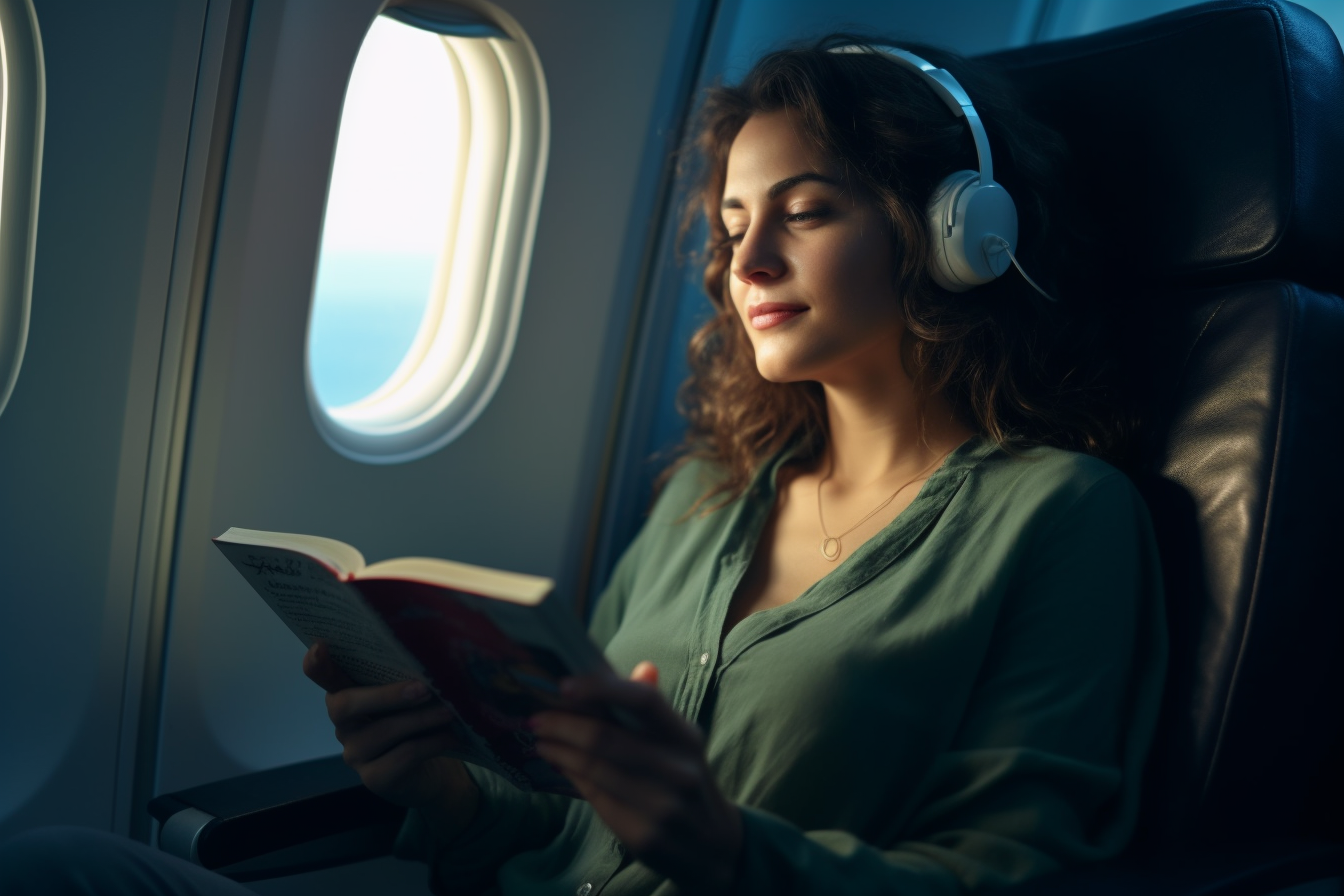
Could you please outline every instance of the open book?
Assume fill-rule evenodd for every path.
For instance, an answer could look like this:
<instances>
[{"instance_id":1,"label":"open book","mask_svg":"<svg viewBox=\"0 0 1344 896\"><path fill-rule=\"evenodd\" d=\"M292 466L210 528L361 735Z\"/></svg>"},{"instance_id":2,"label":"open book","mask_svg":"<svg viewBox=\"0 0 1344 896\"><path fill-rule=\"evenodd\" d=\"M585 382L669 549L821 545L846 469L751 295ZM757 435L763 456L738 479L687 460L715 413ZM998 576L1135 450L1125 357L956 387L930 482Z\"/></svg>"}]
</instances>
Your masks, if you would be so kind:
<instances>
[{"instance_id":1,"label":"open book","mask_svg":"<svg viewBox=\"0 0 1344 896\"><path fill-rule=\"evenodd\" d=\"M570 609L551 599L552 580L429 558L402 558L366 565L361 554L348 544L322 537L231 528L213 542L305 645L323 640L336 664L359 685L378 685L418 678L455 711L454 734L460 746L449 753L498 773L522 789L577 795L569 782L535 754L534 737L524 724L530 715L557 704L559 679L607 668L607 662Z\"/></svg>"}]
</instances>

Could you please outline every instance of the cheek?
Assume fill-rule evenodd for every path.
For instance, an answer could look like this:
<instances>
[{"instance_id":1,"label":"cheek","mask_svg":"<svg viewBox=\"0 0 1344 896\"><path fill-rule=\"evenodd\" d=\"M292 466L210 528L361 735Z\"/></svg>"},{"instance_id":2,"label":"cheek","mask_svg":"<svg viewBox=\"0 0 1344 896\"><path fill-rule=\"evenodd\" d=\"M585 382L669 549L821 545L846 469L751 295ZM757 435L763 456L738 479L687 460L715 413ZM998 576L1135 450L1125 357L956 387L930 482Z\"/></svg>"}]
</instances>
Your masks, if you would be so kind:
<instances>
[{"instance_id":1,"label":"cheek","mask_svg":"<svg viewBox=\"0 0 1344 896\"><path fill-rule=\"evenodd\" d=\"M880 288L886 291L890 289L893 270L890 245L884 240L864 238L848 242L840 250L831 256L835 271L852 283L861 284L870 288Z\"/></svg>"},{"instance_id":2,"label":"cheek","mask_svg":"<svg viewBox=\"0 0 1344 896\"><path fill-rule=\"evenodd\" d=\"M899 314L899 306L893 285L894 273L890 247L885 241L869 240L856 240L834 255L832 270L837 281L844 283L848 295L859 301L866 310L883 314L887 312Z\"/></svg>"}]
</instances>

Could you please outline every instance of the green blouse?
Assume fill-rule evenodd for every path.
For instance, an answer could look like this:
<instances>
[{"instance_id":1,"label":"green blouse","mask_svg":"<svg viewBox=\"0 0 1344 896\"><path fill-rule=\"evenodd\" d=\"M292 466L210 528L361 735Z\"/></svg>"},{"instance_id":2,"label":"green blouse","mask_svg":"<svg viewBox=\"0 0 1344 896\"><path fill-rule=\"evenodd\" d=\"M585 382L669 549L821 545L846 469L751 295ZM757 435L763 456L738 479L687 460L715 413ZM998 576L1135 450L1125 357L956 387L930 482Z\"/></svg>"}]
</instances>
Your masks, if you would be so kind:
<instances>
[{"instance_id":1,"label":"green blouse","mask_svg":"<svg viewBox=\"0 0 1344 896\"><path fill-rule=\"evenodd\" d=\"M657 664L665 697L706 732L708 760L725 795L743 808L744 847L738 893L774 896L790 893L951 894L1013 882L1060 867L1115 855L1127 844L1135 818L1141 771L1161 697L1166 647L1159 564L1146 508L1127 478L1098 459L1039 447L1010 454L977 437L954 451L898 518L790 604L754 613L721 638L724 617L775 502L775 473L787 456L766 465L744 497L708 515L682 516L708 484L713 468L694 463L677 472L618 566L595 611L590 631L622 675L646 658ZM451 843L438 843L413 811L398 842L398 855L429 861L436 893L673 894L679 889L629 856L584 801L519 792L490 773L472 768L484 800L475 821Z\"/></svg>"}]
</instances>

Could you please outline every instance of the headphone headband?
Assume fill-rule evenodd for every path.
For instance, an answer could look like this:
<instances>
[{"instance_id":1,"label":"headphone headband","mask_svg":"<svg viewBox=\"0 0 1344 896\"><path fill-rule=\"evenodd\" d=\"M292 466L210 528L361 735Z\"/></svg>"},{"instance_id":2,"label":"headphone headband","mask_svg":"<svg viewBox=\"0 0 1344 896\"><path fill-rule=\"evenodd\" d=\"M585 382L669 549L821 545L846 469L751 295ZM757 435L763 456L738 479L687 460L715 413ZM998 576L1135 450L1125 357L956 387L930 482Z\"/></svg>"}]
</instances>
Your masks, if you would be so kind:
<instances>
[{"instance_id":1,"label":"headphone headband","mask_svg":"<svg viewBox=\"0 0 1344 896\"><path fill-rule=\"evenodd\" d=\"M993 183L992 159L985 130L979 116L966 92L951 73L906 50L890 46L876 45L868 46L846 45L832 48L828 52L847 54L879 54L918 74L946 104L954 115L965 119L972 136L977 155L982 185Z\"/></svg>"},{"instance_id":2,"label":"headphone headband","mask_svg":"<svg viewBox=\"0 0 1344 896\"><path fill-rule=\"evenodd\" d=\"M1017 215L1011 195L993 180L992 162L986 131L966 91L949 72L908 51L896 47L848 45L830 48L828 52L840 54L876 53L919 75L945 103L955 116L964 119L971 133L979 163L979 172L968 170L951 173L933 190L926 211L930 234L933 240L930 273L933 280L948 291L961 292L992 281L1006 270L1017 241Z\"/></svg>"}]
</instances>

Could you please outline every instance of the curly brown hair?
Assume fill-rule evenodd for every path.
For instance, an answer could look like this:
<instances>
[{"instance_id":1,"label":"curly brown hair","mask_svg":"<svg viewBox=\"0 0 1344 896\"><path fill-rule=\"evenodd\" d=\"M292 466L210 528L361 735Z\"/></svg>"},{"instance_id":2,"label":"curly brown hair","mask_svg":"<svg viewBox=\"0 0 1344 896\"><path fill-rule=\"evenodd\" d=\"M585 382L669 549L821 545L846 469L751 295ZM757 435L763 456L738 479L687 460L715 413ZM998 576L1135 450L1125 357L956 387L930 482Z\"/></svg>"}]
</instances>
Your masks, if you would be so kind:
<instances>
[{"instance_id":1,"label":"curly brown hair","mask_svg":"<svg viewBox=\"0 0 1344 896\"><path fill-rule=\"evenodd\" d=\"M823 388L816 382L773 383L758 374L752 347L727 292L732 249L720 212L729 150L740 129L752 115L788 109L803 132L842 169L846 182L875 202L889 224L895 261L894 284L907 330L901 356L921 395L943 395L964 425L1008 448L1047 444L1118 460L1132 426L1112 385L1100 346L1103 330L1075 300L1066 308L1045 299L1014 273L965 293L950 293L935 284L928 269L932 246L924 208L937 184L953 171L979 168L968 128L918 76L878 53L828 53L839 45L881 46L889 42L836 33L812 44L769 53L756 64L740 85L712 87L703 101L682 173L695 184L683 223L683 236L702 218L708 230L704 251L704 288L717 312L692 337L689 348L690 376L679 392L679 408L690 423L679 463L694 457L717 461L724 477L703 499L740 497L760 464L789 444L798 443L800 459L818 456L827 438ZM1068 247L1047 213L1063 210L1057 179L1067 153L1059 135L1024 114L1005 83L991 70L938 48L903 42L898 45L953 73L974 101L991 143L997 179L1013 195L1019 212L1019 258L1054 295L1071 282Z\"/></svg>"}]
</instances>

